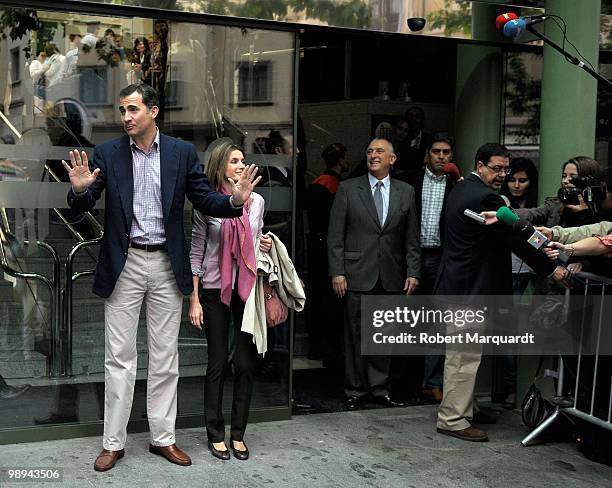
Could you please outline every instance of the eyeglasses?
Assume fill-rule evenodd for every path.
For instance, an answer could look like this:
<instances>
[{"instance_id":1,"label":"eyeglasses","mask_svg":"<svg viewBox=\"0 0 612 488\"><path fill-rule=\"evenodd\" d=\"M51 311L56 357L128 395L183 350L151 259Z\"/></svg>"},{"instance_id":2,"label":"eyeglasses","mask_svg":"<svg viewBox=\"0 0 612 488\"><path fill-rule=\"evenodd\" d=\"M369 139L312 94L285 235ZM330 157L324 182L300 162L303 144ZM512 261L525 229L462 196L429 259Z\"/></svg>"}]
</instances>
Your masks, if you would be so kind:
<instances>
[{"instance_id":1,"label":"eyeglasses","mask_svg":"<svg viewBox=\"0 0 612 488\"><path fill-rule=\"evenodd\" d=\"M501 166L497 165L492 167L487 164L485 164L485 166L494 172L501 175L502 171L505 175L509 175L511 174L511 170L509 166Z\"/></svg>"},{"instance_id":2,"label":"eyeglasses","mask_svg":"<svg viewBox=\"0 0 612 488\"><path fill-rule=\"evenodd\" d=\"M430 151L432 154L439 155L439 154L448 155L451 153L451 150L446 148L442 149L440 148L434 148L430 149Z\"/></svg>"}]
</instances>

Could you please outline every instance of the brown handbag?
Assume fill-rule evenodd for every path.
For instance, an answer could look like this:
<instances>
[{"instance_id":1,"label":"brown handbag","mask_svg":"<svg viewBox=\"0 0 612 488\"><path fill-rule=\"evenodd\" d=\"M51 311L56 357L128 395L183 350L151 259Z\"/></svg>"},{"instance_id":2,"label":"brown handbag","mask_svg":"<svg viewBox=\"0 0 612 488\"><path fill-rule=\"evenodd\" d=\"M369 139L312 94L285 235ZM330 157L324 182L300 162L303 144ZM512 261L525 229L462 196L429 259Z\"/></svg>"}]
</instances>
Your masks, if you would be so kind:
<instances>
[{"instance_id":1,"label":"brown handbag","mask_svg":"<svg viewBox=\"0 0 612 488\"><path fill-rule=\"evenodd\" d=\"M265 303L265 310L267 327L274 327L286 321L288 316L288 308L281 300L278 295L275 287L271 285L266 281L264 281L263 288Z\"/></svg>"}]
</instances>

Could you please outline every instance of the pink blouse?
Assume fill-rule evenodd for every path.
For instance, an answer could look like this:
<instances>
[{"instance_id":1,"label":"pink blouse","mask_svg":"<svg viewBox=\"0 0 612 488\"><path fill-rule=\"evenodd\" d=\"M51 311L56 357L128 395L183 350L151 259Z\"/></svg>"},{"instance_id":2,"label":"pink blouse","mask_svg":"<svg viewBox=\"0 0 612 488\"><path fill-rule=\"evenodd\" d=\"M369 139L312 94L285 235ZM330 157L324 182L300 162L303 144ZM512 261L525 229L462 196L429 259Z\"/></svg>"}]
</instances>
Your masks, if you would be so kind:
<instances>
[{"instance_id":1,"label":"pink blouse","mask_svg":"<svg viewBox=\"0 0 612 488\"><path fill-rule=\"evenodd\" d=\"M219 262L219 238L223 219L208 216L194 210L194 217L190 255L192 274L201 277L202 288L210 289L221 288L221 280ZM249 221L255 246L258 246L257 239L262 231L265 202L262 196L253 191L249 208ZM234 262L233 273L235 274L237 266Z\"/></svg>"}]
</instances>

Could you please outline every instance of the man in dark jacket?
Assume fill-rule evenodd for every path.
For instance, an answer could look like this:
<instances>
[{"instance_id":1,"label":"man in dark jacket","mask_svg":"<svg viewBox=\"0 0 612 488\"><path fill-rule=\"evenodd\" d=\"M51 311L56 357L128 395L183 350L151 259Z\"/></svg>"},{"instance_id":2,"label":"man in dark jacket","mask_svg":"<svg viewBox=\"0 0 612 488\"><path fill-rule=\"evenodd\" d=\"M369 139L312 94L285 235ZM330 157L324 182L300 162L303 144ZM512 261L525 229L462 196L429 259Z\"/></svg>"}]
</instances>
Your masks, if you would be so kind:
<instances>
[{"instance_id":1,"label":"man in dark jacket","mask_svg":"<svg viewBox=\"0 0 612 488\"><path fill-rule=\"evenodd\" d=\"M366 155L369 174L342 182L333 203L328 230L328 249L329 271L336 296L345 297L345 390L347 407L354 410L369 393L379 402L391 406L402 405L391 398L389 390L389 378L390 356L361 356L361 299L364 294L412 294L418 285L420 274L420 259L419 232L414 199L414 190L410 185L389 177L390 168L396 162L392 143L383 139L375 139L368 146Z\"/></svg>"},{"instance_id":2,"label":"man in dark jacket","mask_svg":"<svg viewBox=\"0 0 612 488\"><path fill-rule=\"evenodd\" d=\"M481 225L464 215L464 210L469 209L475 212L497 210L505 204L498 192L509 169L509 152L505 147L495 143L489 143L480 147L475 158L474 171L450 193L446 207L444 247L437 279L434 289L435 295L512 295L511 251L524 260L539 274L550 275L556 280L561 281L567 278L567 270L554 264L509 228L500 223L490 226ZM474 416L474 391L475 381L481 358L481 348L464 348L454 346L447 347L444 371L444 395L438 411L437 432L464 440L477 442L489 440L486 433L470 424Z\"/></svg>"}]
</instances>

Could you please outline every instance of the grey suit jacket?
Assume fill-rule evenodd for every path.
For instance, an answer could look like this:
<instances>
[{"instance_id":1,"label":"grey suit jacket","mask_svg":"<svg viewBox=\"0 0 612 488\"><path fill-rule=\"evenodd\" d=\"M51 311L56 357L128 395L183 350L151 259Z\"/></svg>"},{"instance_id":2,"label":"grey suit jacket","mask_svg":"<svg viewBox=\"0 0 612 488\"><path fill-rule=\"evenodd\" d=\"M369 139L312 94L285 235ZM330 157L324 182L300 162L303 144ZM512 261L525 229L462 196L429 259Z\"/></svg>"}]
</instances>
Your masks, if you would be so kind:
<instances>
[{"instance_id":1,"label":"grey suit jacket","mask_svg":"<svg viewBox=\"0 0 612 488\"><path fill-rule=\"evenodd\" d=\"M420 278L420 234L415 205L414 188L408 184L391 178L388 214L384 225L380 225L367 175L342 182L336 195L331 211L328 235L329 276L342 275L346 276L349 291L363 292L372 290L379 278L385 291L402 291L406 277Z\"/></svg>"}]
</instances>

